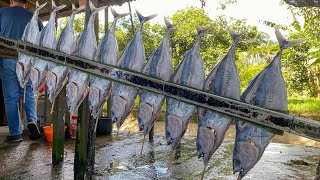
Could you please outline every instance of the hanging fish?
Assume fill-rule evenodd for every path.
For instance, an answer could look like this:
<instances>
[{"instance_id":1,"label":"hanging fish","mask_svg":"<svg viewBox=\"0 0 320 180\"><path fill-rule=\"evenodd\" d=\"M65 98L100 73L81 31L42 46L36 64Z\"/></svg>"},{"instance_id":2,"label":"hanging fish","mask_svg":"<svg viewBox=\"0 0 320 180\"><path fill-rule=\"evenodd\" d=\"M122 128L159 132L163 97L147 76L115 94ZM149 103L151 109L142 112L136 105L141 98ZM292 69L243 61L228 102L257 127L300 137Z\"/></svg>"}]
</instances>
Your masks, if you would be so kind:
<instances>
[{"instance_id":1,"label":"hanging fish","mask_svg":"<svg viewBox=\"0 0 320 180\"><path fill-rule=\"evenodd\" d=\"M201 37L207 33L212 27L212 25L206 29L202 29L198 24L196 27L198 34L197 39L195 43L191 49L186 52L181 63L179 65L172 77L171 82L199 89L202 89L204 81L204 65L203 60L200 54L200 49ZM168 144L173 144L173 150L180 144L181 139L185 133L190 120L196 108L196 106L183 102L177 99L171 98L167 98L166 113L166 120L165 124L166 134L166 140Z\"/></svg>"},{"instance_id":2,"label":"hanging fish","mask_svg":"<svg viewBox=\"0 0 320 180\"><path fill-rule=\"evenodd\" d=\"M300 43L304 42L307 39L300 39L288 41L282 36L278 28L275 28L275 33L280 46L280 50L276 55L271 63L264 69L251 81L246 89L241 96L240 100L243 102L272 110L287 112L288 110L288 106L286 86L281 69L281 57L283 50ZM236 120L236 133L235 144L233 154L233 173L239 172L238 179L242 179L248 172L261 158L265 149L268 145L270 141L274 136L274 134L266 130L251 123L239 120Z\"/></svg>"},{"instance_id":3,"label":"hanging fish","mask_svg":"<svg viewBox=\"0 0 320 180\"><path fill-rule=\"evenodd\" d=\"M86 96L89 90L89 75L85 73L76 70L72 70L72 71L69 77L69 82L67 86L67 103L69 110L71 114L77 113L78 108ZM93 60L95 52L97 48L97 42L95 33L94 28L94 22L96 14L100 11L106 8L108 6L104 6L96 9L90 0L90 4L91 14L87 26L81 33L78 40L75 54L80 57L88 59Z\"/></svg>"},{"instance_id":4,"label":"hanging fish","mask_svg":"<svg viewBox=\"0 0 320 180\"><path fill-rule=\"evenodd\" d=\"M57 97L62 89L66 83L68 79L68 75L70 71L70 68L66 66L62 66L58 65L60 66L55 66L50 70L49 71L47 77L47 84L46 82L47 87L48 99L53 103L55 98ZM70 18L68 23L64 28L61 33L56 43L55 48L57 50L63 52L67 54L72 54L75 45L75 41L74 28L73 29L74 23L74 18L76 14L83 10L83 6L77 9L73 3L72 5L72 13L70 16Z\"/></svg>"},{"instance_id":5,"label":"hanging fish","mask_svg":"<svg viewBox=\"0 0 320 180\"><path fill-rule=\"evenodd\" d=\"M38 22L39 20L38 16L39 12L47 3L45 3L41 5L40 6L37 0L36 5L36 9L33 14L33 16L30 21L26 26L22 37L22 41L25 41L33 44L36 45L38 41L39 31L39 26ZM16 70L17 78L21 87L25 88L30 76L30 74L32 63L33 57L30 56L20 52L18 56L18 62L16 68Z\"/></svg>"},{"instance_id":6,"label":"hanging fish","mask_svg":"<svg viewBox=\"0 0 320 180\"><path fill-rule=\"evenodd\" d=\"M129 43L124 50L119 62L122 68L124 68L140 72L142 71L145 64L145 52L144 47L142 41L142 32L143 24L148 21L157 16L153 15L145 17L141 15L137 10L136 12L140 22L140 26L137 31L133 39ZM133 108L136 97L138 93L137 88L125 85L119 83L115 83L115 88L112 94L112 98L111 109L112 119L113 123L116 123L118 130L120 127Z\"/></svg>"},{"instance_id":7,"label":"hanging fish","mask_svg":"<svg viewBox=\"0 0 320 180\"><path fill-rule=\"evenodd\" d=\"M119 19L129 14L130 13L119 14L112 8L110 8L113 15L114 16L114 20L109 31L105 35L102 40L99 44L96 52L94 60L104 64L117 65L118 61L118 47L116 38L115 34L116 28L116 24ZM90 87L89 94L89 108L93 117L97 118L101 111L105 102L108 99L109 93L110 95L113 82L97 77L94 77Z\"/></svg>"},{"instance_id":8,"label":"hanging fish","mask_svg":"<svg viewBox=\"0 0 320 180\"><path fill-rule=\"evenodd\" d=\"M174 25L169 22L167 18L164 18L167 29L167 31L160 45L151 55L142 72L151 76L157 78L161 79L165 81L169 81L173 73L172 58L171 52L169 46L169 42L170 32L174 29ZM158 118L160 114L162 109L161 109L165 99L165 95L157 94L144 90L139 93L140 99L138 113L139 130L144 132L144 137L153 126L155 122Z\"/></svg>"},{"instance_id":9,"label":"hanging fish","mask_svg":"<svg viewBox=\"0 0 320 180\"><path fill-rule=\"evenodd\" d=\"M39 35L38 45L41 47L45 47L47 48L54 49L54 45L56 40L56 29L55 25L56 15L57 12L67 6L63 5L57 7L54 1L52 0L52 10L48 23L41 31ZM33 65L31 69L31 74L30 79L32 84L32 88L34 93L36 95L46 81L47 74L48 70L48 66L49 62L41 59L35 56L34 60Z\"/></svg>"},{"instance_id":10,"label":"hanging fish","mask_svg":"<svg viewBox=\"0 0 320 180\"><path fill-rule=\"evenodd\" d=\"M233 42L226 56L216 65L207 78L204 84L203 90L213 94L237 100L240 100L240 81L238 71L235 62L236 45L240 39L240 35L235 33L230 27L228 31L232 38ZM203 159L204 167L204 171L210 159L214 152L218 149L222 142L224 138L225 134L233 120L232 118L223 115L211 110L207 110L200 108L198 110L198 121L197 144L197 153L199 158L202 157Z\"/></svg>"}]
</instances>

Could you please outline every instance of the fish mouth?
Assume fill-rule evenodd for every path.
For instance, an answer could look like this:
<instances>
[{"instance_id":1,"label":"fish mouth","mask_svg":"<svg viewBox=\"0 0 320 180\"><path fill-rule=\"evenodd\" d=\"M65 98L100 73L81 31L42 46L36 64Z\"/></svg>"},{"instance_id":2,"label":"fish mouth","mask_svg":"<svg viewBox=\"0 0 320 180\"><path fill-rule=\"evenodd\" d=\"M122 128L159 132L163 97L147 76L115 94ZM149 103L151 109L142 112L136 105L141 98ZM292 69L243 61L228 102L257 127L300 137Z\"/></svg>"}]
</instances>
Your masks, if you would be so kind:
<instances>
[{"instance_id":1,"label":"fish mouth","mask_svg":"<svg viewBox=\"0 0 320 180\"><path fill-rule=\"evenodd\" d=\"M67 101L68 107L70 112L74 112L75 111L74 108L75 105L78 92L78 87L76 83L70 82L67 86Z\"/></svg>"},{"instance_id":2,"label":"fish mouth","mask_svg":"<svg viewBox=\"0 0 320 180\"><path fill-rule=\"evenodd\" d=\"M248 172L248 171L254 167L254 166L259 160L261 156L260 154L261 152L259 146L257 146L254 142L250 141L239 141L241 142L236 142L236 144L234 148L233 167L233 172L234 174L238 172L239 172L238 179L242 179Z\"/></svg>"},{"instance_id":3,"label":"fish mouth","mask_svg":"<svg viewBox=\"0 0 320 180\"><path fill-rule=\"evenodd\" d=\"M197 137L197 150L198 158L203 158L203 162L205 166L208 164L209 160L215 151L216 148L215 147L217 139L217 132L213 129L210 127L199 127Z\"/></svg>"},{"instance_id":4,"label":"fish mouth","mask_svg":"<svg viewBox=\"0 0 320 180\"><path fill-rule=\"evenodd\" d=\"M153 115L153 109L152 105L148 103L142 102L139 106L138 117L139 127L139 131L141 131L143 130L144 135L146 135L150 127L149 127L151 123Z\"/></svg>"},{"instance_id":5,"label":"fish mouth","mask_svg":"<svg viewBox=\"0 0 320 180\"><path fill-rule=\"evenodd\" d=\"M112 117L112 122L117 124L118 129L120 128L121 124L121 122L125 114L125 110L127 103L127 101L125 97L121 96L114 96L112 99L113 102L112 103L111 111Z\"/></svg>"},{"instance_id":6,"label":"fish mouth","mask_svg":"<svg viewBox=\"0 0 320 180\"><path fill-rule=\"evenodd\" d=\"M181 138L183 134L183 120L178 117L174 115L168 115L166 118L166 140L168 145L173 145L173 149L175 149L180 143Z\"/></svg>"},{"instance_id":7,"label":"fish mouth","mask_svg":"<svg viewBox=\"0 0 320 180\"><path fill-rule=\"evenodd\" d=\"M48 72L47 85L49 91L54 91L56 87L57 83L57 78L56 74L52 73L53 72Z\"/></svg>"},{"instance_id":8,"label":"fish mouth","mask_svg":"<svg viewBox=\"0 0 320 180\"><path fill-rule=\"evenodd\" d=\"M39 69L32 68L31 70L31 74L30 78L32 85L33 92L36 93L36 89L37 89L39 83L40 73L38 70Z\"/></svg>"}]
</instances>

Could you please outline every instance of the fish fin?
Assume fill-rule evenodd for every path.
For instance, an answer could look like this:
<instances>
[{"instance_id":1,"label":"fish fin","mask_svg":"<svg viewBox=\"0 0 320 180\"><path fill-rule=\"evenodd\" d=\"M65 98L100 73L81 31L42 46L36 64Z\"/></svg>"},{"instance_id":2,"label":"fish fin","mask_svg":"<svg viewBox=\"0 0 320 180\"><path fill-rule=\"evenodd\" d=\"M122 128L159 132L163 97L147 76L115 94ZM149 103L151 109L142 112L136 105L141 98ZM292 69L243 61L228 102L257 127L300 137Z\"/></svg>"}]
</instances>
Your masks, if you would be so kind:
<instances>
[{"instance_id":1,"label":"fish fin","mask_svg":"<svg viewBox=\"0 0 320 180\"><path fill-rule=\"evenodd\" d=\"M275 33L281 49L286 49L295 45L302 43L307 40L307 38L303 38L287 41L283 36L279 30L278 27L275 27Z\"/></svg>"},{"instance_id":2,"label":"fish fin","mask_svg":"<svg viewBox=\"0 0 320 180\"><path fill-rule=\"evenodd\" d=\"M118 19L126 16L130 14L128 13L123 13L121 14L116 12L115 9L114 10L111 6L110 8L112 13L114 17L114 19Z\"/></svg>"},{"instance_id":3,"label":"fish fin","mask_svg":"<svg viewBox=\"0 0 320 180\"><path fill-rule=\"evenodd\" d=\"M236 33L231 27L228 27L227 30L230 35L235 43L238 42L239 42L240 38L240 37L244 32L244 31L240 33Z\"/></svg>"},{"instance_id":4,"label":"fish fin","mask_svg":"<svg viewBox=\"0 0 320 180\"><path fill-rule=\"evenodd\" d=\"M148 16L144 16L137 10L136 9L136 13L138 17L141 24L143 24L148 21L152 19L158 15L156 14L155 14Z\"/></svg>"},{"instance_id":5,"label":"fish fin","mask_svg":"<svg viewBox=\"0 0 320 180\"><path fill-rule=\"evenodd\" d=\"M56 6L55 2L53 1L55 0L52 0L52 10L54 11L58 11L66 7L66 5Z\"/></svg>"},{"instance_id":6,"label":"fish fin","mask_svg":"<svg viewBox=\"0 0 320 180\"><path fill-rule=\"evenodd\" d=\"M84 6L82 6L78 8L76 8L76 7L73 3L72 5L72 14L76 14L84 9Z\"/></svg>"},{"instance_id":7,"label":"fish fin","mask_svg":"<svg viewBox=\"0 0 320 180\"><path fill-rule=\"evenodd\" d=\"M184 66L183 60L182 60L175 71L174 72L172 76L171 77L170 81L175 83L179 83L178 82L181 76L182 70Z\"/></svg>"},{"instance_id":8,"label":"fish fin","mask_svg":"<svg viewBox=\"0 0 320 180\"><path fill-rule=\"evenodd\" d=\"M73 3L72 6L72 11L73 13L76 9L77 11L77 9Z\"/></svg>"},{"instance_id":9,"label":"fish fin","mask_svg":"<svg viewBox=\"0 0 320 180\"><path fill-rule=\"evenodd\" d=\"M201 37L213 28L213 24L211 25L207 28L206 29L202 29L199 24L196 24L196 29L199 37L200 36Z\"/></svg>"},{"instance_id":10,"label":"fish fin","mask_svg":"<svg viewBox=\"0 0 320 180\"><path fill-rule=\"evenodd\" d=\"M53 10L57 8L56 4L55 4L54 0L52 0L52 8Z\"/></svg>"},{"instance_id":11,"label":"fish fin","mask_svg":"<svg viewBox=\"0 0 320 180\"><path fill-rule=\"evenodd\" d=\"M150 70L150 68L151 60L149 60L145 65L142 72L145 74L149 74Z\"/></svg>"},{"instance_id":12,"label":"fish fin","mask_svg":"<svg viewBox=\"0 0 320 180\"><path fill-rule=\"evenodd\" d=\"M171 23L170 22L165 16L164 19L167 30L169 30L173 29L176 25L175 25Z\"/></svg>"},{"instance_id":13,"label":"fish fin","mask_svg":"<svg viewBox=\"0 0 320 180\"><path fill-rule=\"evenodd\" d=\"M47 2L41 5L40 6L37 0L36 5L36 11L38 11L44 7L45 5L46 7Z\"/></svg>"},{"instance_id":14,"label":"fish fin","mask_svg":"<svg viewBox=\"0 0 320 180\"><path fill-rule=\"evenodd\" d=\"M102 10L108 7L109 6L104 6L97 8L96 8L92 2L91 0L89 3L89 4L92 15L93 14L97 13Z\"/></svg>"}]
</instances>

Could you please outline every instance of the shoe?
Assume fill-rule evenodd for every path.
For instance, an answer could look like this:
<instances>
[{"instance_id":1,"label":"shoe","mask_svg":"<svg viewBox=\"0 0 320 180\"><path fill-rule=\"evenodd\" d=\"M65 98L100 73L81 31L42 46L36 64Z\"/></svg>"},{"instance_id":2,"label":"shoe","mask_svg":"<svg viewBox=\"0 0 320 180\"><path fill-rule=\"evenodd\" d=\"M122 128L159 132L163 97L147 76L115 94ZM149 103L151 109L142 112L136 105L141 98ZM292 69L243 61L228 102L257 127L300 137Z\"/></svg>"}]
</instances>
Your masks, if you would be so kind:
<instances>
[{"instance_id":1,"label":"shoe","mask_svg":"<svg viewBox=\"0 0 320 180\"><path fill-rule=\"evenodd\" d=\"M15 142L19 142L23 141L22 135L15 135L13 136L9 135L8 137L7 135L5 142L14 143Z\"/></svg>"},{"instance_id":2,"label":"shoe","mask_svg":"<svg viewBox=\"0 0 320 180\"><path fill-rule=\"evenodd\" d=\"M28 128L30 135L29 133L29 138L32 140L36 140L41 138L41 135L39 130L35 122L31 121L33 122L29 122L27 125L27 129Z\"/></svg>"}]
</instances>

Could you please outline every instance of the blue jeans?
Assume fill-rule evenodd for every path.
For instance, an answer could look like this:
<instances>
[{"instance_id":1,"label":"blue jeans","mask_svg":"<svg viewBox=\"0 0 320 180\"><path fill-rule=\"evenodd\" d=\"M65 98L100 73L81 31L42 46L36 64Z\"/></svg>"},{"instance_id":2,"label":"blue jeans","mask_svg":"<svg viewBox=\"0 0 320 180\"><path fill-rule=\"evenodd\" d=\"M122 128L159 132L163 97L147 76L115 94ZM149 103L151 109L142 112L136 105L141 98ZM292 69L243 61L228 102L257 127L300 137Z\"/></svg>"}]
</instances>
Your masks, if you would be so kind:
<instances>
[{"instance_id":1,"label":"blue jeans","mask_svg":"<svg viewBox=\"0 0 320 180\"><path fill-rule=\"evenodd\" d=\"M2 82L2 88L5 102L5 106L7 117L10 134L11 136L18 135L22 134L21 118L20 117L18 102L19 97L23 100L24 92L24 88L21 87L17 79L16 72L16 65L18 61L16 59L4 58L0 58L0 75ZM32 92L30 79L26 87L26 102L24 103L24 107L26 114L28 123L33 121L36 122L37 118L35 103L35 97L33 92Z\"/></svg>"}]
</instances>

